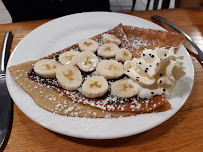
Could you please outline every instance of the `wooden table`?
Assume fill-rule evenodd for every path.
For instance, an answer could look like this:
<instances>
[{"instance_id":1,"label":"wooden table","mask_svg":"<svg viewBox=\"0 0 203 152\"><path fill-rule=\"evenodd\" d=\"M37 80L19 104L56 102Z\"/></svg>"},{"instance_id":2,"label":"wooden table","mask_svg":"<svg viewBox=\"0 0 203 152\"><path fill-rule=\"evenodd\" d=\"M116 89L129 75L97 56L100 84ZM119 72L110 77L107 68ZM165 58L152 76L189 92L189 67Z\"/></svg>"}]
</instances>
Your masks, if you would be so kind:
<instances>
[{"instance_id":1,"label":"wooden table","mask_svg":"<svg viewBox=\"0 0 203 152\"><path fill-rule=\"evenodd\" d=\"M109 140L88 140L65 136L55 133L44 128L35 123L20 111L14 103L14 112L12 128L10 137L4 151L7 152L47 152L51 151L58 152L66 151L71 152L85 151L83 152L92 151L112 151L148 151L152 152L163 151L184 151L198 152L203 151L203 73L202 65L199 63L196 51L192 48L188 42L184 42L185 47L189 50L195 69L195 77L194 86L190 96L184 106L170 119L158 126L150 130L140 134L119 139ZM141 17L151 21L150 16L155 14L163 16L174 23L192 37L202 51L203 49L203 11L199 10L191 10L178 9L174 10L169 10L138 12L127 13L129 14ZM37 21L31 21L0 25L0 45L1 45L3 37L6 31L12 31L14 35L14 41L13 39L12 50L18 44L20 40L24 38L30 31L49 20L39 20ZM170 27L164 26L166 28L171 31Z\"/></svg>"}]
</instances>

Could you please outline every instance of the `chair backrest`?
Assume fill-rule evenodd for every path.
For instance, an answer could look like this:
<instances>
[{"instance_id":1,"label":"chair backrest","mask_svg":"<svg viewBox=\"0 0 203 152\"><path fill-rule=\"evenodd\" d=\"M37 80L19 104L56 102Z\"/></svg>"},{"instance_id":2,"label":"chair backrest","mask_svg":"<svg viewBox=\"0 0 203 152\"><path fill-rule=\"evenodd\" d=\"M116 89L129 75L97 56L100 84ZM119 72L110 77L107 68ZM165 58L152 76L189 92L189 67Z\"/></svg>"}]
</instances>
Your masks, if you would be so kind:
<instances>
[{"instance_id":1,"label":"chair backrest","mask_svg":"<svg viewBox=\"0 0 203 152\"><path fill-rule=\"evenodd\" d=\"M164 9L169 8L169 7L171 0L162 0L161 10L162 9ZM154 0L153 5L152 9L153 7L153 10L158 9L159 1L161 0ZM180 1L181 0L174 0L175 2L175 7L179 7ZM147 0L146 9L147 10L149 10L149 8L151 0ZM133 0L133 3L131 11L133 11L136 3L136 0Z\"/></svg>"},{"instance_id":2,"label":"chair backrest","mask_svg":"<svg viewBox=\"0 0 203 152\"><path fill-rule=\"evenodd\" d=\"M161 9L168 8L169 8L170 0L163 0L162 3ZM154 0L153 6L153 10L157 9L158 8L159 0ZM146 9L147 11L149 9L149 5L151 1L152 0L148 0L147 2Z\"/></svg>"}]
</instances>

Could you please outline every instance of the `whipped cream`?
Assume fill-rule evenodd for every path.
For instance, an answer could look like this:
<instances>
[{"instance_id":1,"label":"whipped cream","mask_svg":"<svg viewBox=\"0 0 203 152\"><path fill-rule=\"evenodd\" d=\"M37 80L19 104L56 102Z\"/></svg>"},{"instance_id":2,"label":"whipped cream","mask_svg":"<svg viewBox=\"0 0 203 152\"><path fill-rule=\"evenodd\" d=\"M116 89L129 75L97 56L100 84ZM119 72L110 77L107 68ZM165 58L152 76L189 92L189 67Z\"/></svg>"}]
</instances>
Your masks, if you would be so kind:
<instances>
[{"instance_id":1,"label":"whipped cream","mask_svg":"<svg viewBox=\"0 0 203 152\"><path fill-rule=\"evenodd\" d=\"M130 61L126 61L126 65L129 65L124 69L127 71L123 72L131 78L128 82L130 84L135 88L133 89L139 93L137 94L140 98L144 98L149 99L156 95L169 94L173 89L175 85L177 80L181 78L185 73L183 69L183 56L179 56L174 53L174 47L169 48L171 49L167 49L164 47L160 48L156 47L154 50L150 49L145 49L142 54L140 58L134 58Z\"/></svg>"}]
</instances>

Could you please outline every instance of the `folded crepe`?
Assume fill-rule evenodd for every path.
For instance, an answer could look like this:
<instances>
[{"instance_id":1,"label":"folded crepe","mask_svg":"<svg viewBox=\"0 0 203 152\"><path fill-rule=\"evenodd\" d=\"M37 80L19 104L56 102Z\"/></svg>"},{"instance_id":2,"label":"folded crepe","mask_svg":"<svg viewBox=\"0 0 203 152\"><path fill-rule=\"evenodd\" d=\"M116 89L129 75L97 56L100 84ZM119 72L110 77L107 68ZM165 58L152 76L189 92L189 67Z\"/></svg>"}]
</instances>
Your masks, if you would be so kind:
<instances>
[{"instance_id":1,"label":"folded crepe","mask_svg":"<svg viewBox=\"0 0 203 152\"><path fill-rule=\"evenodd\" d=\"M166 99L164 95L157 95L150 99L142 99L137 97L133 97L129 99L119 98L115 96L107 95L100 98L90 99L87 98L79 91L81 88L75 91L68 91L62 88L58 85L56 79L49 79L41 78L34 73L33 66L37 61L31 61L9 67L9 71L18 85L31 96L37 105L46 110L57 114L69 116L89 117L100 118L118 117L134 115L142 113L159 112L168 110L171 107L169 102ZM140 57L142 51L146 48L154 49L156 47L164 47L168 48L173 47L179 47L184 39L184 35L176 33L171 32L140 28L131 26L125 26L121 24L112 29L101 34L99 34L91 38L92 39L97 41L100 45L103 44L102 39L102 35L106 33L114 35L121 40L120 48L125 48L131 51L133 57ZM41 59L53 59L58 60L58 57L61 53L72 50L79 50L78 44L75 44L69 47ZM84 77L89 74L83 74Z\"/></svg>"}]
</instances>

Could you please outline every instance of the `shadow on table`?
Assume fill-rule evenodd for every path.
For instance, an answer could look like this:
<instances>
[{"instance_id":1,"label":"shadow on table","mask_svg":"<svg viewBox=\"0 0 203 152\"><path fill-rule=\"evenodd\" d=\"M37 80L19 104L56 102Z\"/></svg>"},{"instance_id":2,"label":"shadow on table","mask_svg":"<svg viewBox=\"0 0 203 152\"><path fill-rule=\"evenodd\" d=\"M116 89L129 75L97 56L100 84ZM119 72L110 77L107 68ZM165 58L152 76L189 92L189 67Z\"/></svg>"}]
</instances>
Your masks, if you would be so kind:
<instances>
[{"instance_id":1,"label":"shadow on table","mask_svg":"<svg viewBox=\"0 0 203 152\"><path fill-rule=\"evenodd\" d=\"M203 63L202 65L199 59L199 55L194 53L195 52L193 52L186 48L186 49L190 55L197 59L197 60L203 68Z\"/></svg>"},{"instance_id":2,"label":"shadow on table","mask_svg":"<svg viewBox=\"0 0 203 152\"><path fill-rule=\"evenodd\" d=\"M12 127L13 123L13 102L11 102L11 107L10 120L9 125L5 139L1 147L0 148L0 152L3 152L8 142L9 138L11 134Z\"/></svg>"}]
</instances>

